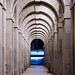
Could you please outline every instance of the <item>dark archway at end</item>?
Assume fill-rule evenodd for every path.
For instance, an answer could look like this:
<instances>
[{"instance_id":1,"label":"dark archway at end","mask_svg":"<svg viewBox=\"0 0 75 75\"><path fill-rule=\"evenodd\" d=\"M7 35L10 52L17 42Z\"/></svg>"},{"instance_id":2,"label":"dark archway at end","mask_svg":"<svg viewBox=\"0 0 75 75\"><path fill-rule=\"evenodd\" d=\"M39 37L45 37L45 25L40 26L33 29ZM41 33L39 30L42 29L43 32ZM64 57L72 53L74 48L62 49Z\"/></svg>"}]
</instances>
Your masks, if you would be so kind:
<instances>
[{"instance_id":1,"label":"dark archway at end","mask_svg":"<svg viewBox=\"0 0 75 75\"><path fill-rule=\"evenodd\" d=\"M44 65L44 42L42 40L38 39L34 39L31 43L31 65Z\"/></svg>"},{"instance_id":2,"label":"dark archway at end","mask_svg":"<svg viewBox=\"0 0 75 75\"><path fill-rule=\"evenodd\" d=\"M31 43L31 50L44 50L44 42L42 40L38 39L34 39Z\"/></svg>"}]
</instances>

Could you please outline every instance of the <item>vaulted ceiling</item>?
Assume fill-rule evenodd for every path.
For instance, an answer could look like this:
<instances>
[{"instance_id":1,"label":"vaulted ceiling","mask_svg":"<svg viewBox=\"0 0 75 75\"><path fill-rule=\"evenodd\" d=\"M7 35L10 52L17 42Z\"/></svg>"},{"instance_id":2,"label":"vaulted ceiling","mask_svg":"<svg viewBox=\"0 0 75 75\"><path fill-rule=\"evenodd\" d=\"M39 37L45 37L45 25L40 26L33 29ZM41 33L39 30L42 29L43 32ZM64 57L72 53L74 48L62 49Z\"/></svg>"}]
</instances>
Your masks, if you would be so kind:
<instances>
[{"instance_id":1,"label":"vaulted ceiling","mask_svg":"<svg viewBox=\"0 0 75 75\"><path fill-rule=\"evenodd\" d=\"M26 39L30 42L35 39L40 39L44 41L44 42L49 38L47 37L51 37L55 28L57 27L56 25L59 19L58 20L59 16L59 11L60 7L62 9L61 11L63 14L64 10L63 1L61 0L14 0L13 3L13 10L14 8L14 11L17 6L18 18L19 16L18 20L20 25L19 27L21 32L22 31L23 32Z\"/></svg>"}]
</instances>

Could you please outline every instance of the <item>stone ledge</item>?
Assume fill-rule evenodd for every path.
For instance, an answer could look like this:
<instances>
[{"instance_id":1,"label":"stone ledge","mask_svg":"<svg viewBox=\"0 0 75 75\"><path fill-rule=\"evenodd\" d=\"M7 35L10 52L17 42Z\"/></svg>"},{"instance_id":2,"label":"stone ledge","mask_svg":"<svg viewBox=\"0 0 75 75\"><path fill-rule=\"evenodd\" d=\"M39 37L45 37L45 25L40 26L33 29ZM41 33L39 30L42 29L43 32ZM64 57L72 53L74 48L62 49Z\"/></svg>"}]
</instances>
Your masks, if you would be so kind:
<instances>
[{"instance_id":1,"label":"stone ledge","mask_svg":"<svg viewBox=\"0 0 75 75\"><path fill-rule=\"evenodd\" d=\"M19 28L18 27L14 27L14 28L19 30Z\"/></svg>"},{"instance_id":2,"label":"stone ledge","mask_svg":"<svg viewBox=\"0 0 75 75\"><path fill-rule=\"evenodd\" d=\"M6 20L11 20L14 24L14 22L12 18L6 18Z\"/></svg>"},{"instance_id":3,"label":"stone ledge","mask_svg":"<svg viewBox=\"0 0 75 75\"><path fill-rule=\"evenodd\" d=\"M64 18L63 21L67 19L72 19L70 18Z\"/></svg>"},{"instance_id":4,"label":"stone ledge","mask_svg":"<svg viewBox=\"0 0 75 75\"><path fill-rule=\"evenodd\" d=\"M63 27L58 27L57 30L58 33L58 29L62 28Z\"/></svg>"},{"instance_id":5,"label":"stone ledge","mask_svg":"<svg viewBox=\"0 0 75 75\"><path fill-rule=\"evenodd\" d=\"M3 10L6 11L6 8L4 7L2 3L0 3L0 5L1 5Z\"/></svg>"},{"instance_id":6,"label":"stone ledge","mask_svg":"<svg viewBox=\"0 0 75 75\"><path fill-rule=\"evenodd\" d=\"M4 4L0 3L0 4L3 8L3 5Z\"/></svg>"},{"instance_id":7,"label":"stone ledge","mask_svg":"<svg viewBox=\"0 0 75 75\"><path fill-rule=\"evenodd\" d=\"M75 3L74 3L70 5L70 11L73 7L74 9L75 4Z\"/></svg>"},{"instance_id":8,"label":"stone ledge","mask_svg":"<svg viewBox=\"0 0 75 75\"><path fill-rule=\"evenodd\" d=\"M5 11L7 10L3 7L2 9Z\"/></svg>"},{"instance_id":9,"label":"stone ledge","mask_svg":"<svg viewBox=\"0 0 75 75\"><path fill-rule=\"evenodd\" d=\"M18 33L22 35L21 31L20 33L19 31Z\"/></svg>"},{"instance_id":10,"label":"stone ledge","mask_svg":"<svg viewBox=\"0 0 75 75\"><path fill-rule=\"evenodd\" d=\"M22 36L24 39L26 38L22 35Z\"/></svg>"},{"instance_id":11,"label":"stone ledge","mask_svg":"<svg viewBox=\"0 0 75 75\"><path fill-rule=\"evenodd\" d=\"M64 5L67 6L71 6L69 5Z\"/></svg>"},{"instance_id":12,"label":"stone ledge","mask_svg":"<svg viewBox=\"0 0 75 75\"><path fill-rule=\"evenodd\" d=\"M54 32L55 35L57 32Z\"/></svg>"}]
</instances>

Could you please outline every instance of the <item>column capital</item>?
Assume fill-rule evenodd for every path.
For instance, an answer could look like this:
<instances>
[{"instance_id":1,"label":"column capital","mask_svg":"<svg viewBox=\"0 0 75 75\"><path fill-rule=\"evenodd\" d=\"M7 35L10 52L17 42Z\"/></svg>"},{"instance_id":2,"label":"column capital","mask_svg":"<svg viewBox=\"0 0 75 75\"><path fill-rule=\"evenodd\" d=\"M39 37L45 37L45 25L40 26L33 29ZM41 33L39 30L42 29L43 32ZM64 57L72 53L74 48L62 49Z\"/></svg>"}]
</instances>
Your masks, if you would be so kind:
<instances>
[{"instance_id":1,"label":"column capital","mask_svg":"<svg viewBox=\"0 0 75 75\"><path fill-rule=\"evenodd\" d=\"M22 35L21 31L20 33L19 31L18 33Z\"/></svg>"},{"instance_id":2,"label":"column capital","mask_svg":"<svg viewBox=\"0 0 75 75\"><path fill-rule=\"evenodd\" d=\"M57 31L58 29L63 27L62 24L62 22L60 22L59 24L58 22Z\"/></svg>"},{"instance_id":3,"label":"column capital","mask_svg":"<svg viewBox=\"0 0 75 75\"><path fill-rule=\"evenodd\" d=\"M0 5L5 12L6 10L6 9L3 4L3 3L0 2Z\"/></svg>"},{"instance_id":4,"label":"column capital","mask_svg":"<svg viewBox=\"0 0 75 75\"><path fill-rule=\"evenodd\" d=\"M3 7L2 9L5 11L7 10Z\"/></svg>"},{"instance_id":5,"label":"column capital","mask_svg":"<svg viewBox=\"0 0 75 75\"><path fill-rule=\"evenodd\" d=\"M17 27L15 27L13 28L19 30L19 28Z\"/></svg>"},{"instance_id":6,"label":"column capital","mask_svg":"<svg viewBox=\"0 0 75 75\"><path fill-rule=\"evenodd\" d=\"M52 38L51 39L55 36L54 35L50 37Z\"/></svg>"},{"instance_id":7,"label":"column capital","mask_svg":"<svg viewBox=\"0 0 75 75\"><path fill-rule=\"evenodd\" d=\"M25 38L22 34L22 38L25 39Z\"/></svg>"},{"instance_id":8,"label":"column capital","mask_svg":"<svg viewBox=\"0 0 75 75\"><path fill-rule=\"evenodd\" d=\"M0 4L3 8L3 5L0 1Z\"/></svg>"},{"instance_id":9,"label":"column capital","mask_svg":"<svg viewBox=\"0 0 75 75\"><path fill-rule=\"evenodd\" d=\"M49 39L49 43L51 40L52 39Z\"/></svg>"},{"instance_id":10,"label":"column capital","mask_svg":"<svg viewBox=\"0 0 75 75\"><path fill-rule=\"evenodd\" d=\"M74 9L75 4L75 2L73 6L73 4L71 5L70 6L70 10Z\"/></svg>"},{"instance_id":11,"label":"column capital","mask_svg":"<svg viewBox=\"0 0 75 75\"><path fill-rule=\"evenodd\" d=\"M57 34L57 32L54 32L54 34Z\"/></svg>"}]
</instances>

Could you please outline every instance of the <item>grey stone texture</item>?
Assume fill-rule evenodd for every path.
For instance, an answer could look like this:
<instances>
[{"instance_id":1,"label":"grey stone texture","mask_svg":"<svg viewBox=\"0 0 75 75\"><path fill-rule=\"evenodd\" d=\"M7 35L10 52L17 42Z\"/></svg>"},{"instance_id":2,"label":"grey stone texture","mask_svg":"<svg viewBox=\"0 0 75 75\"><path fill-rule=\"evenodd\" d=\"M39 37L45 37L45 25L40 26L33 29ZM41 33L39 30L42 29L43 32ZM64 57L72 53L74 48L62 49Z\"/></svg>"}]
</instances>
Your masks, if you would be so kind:
<instances>
[{"instance_id":1,"label":"grey stone texture","mask_svg":"<svg viewBox=\"0 0 75 75\"><path fill-rule=\"evenodd\" d=\"M41 39L44 43L44 53L45 51L44 58L44 64L48 70L48 72L52 73L54 75L75 75L75 0L34 0L0 0L0 75L22 75L27 69L31 64L30 62L31 58L30 59L31 51L31 44L32 40L37 39Z\"/></svg>"}]
</instances>

